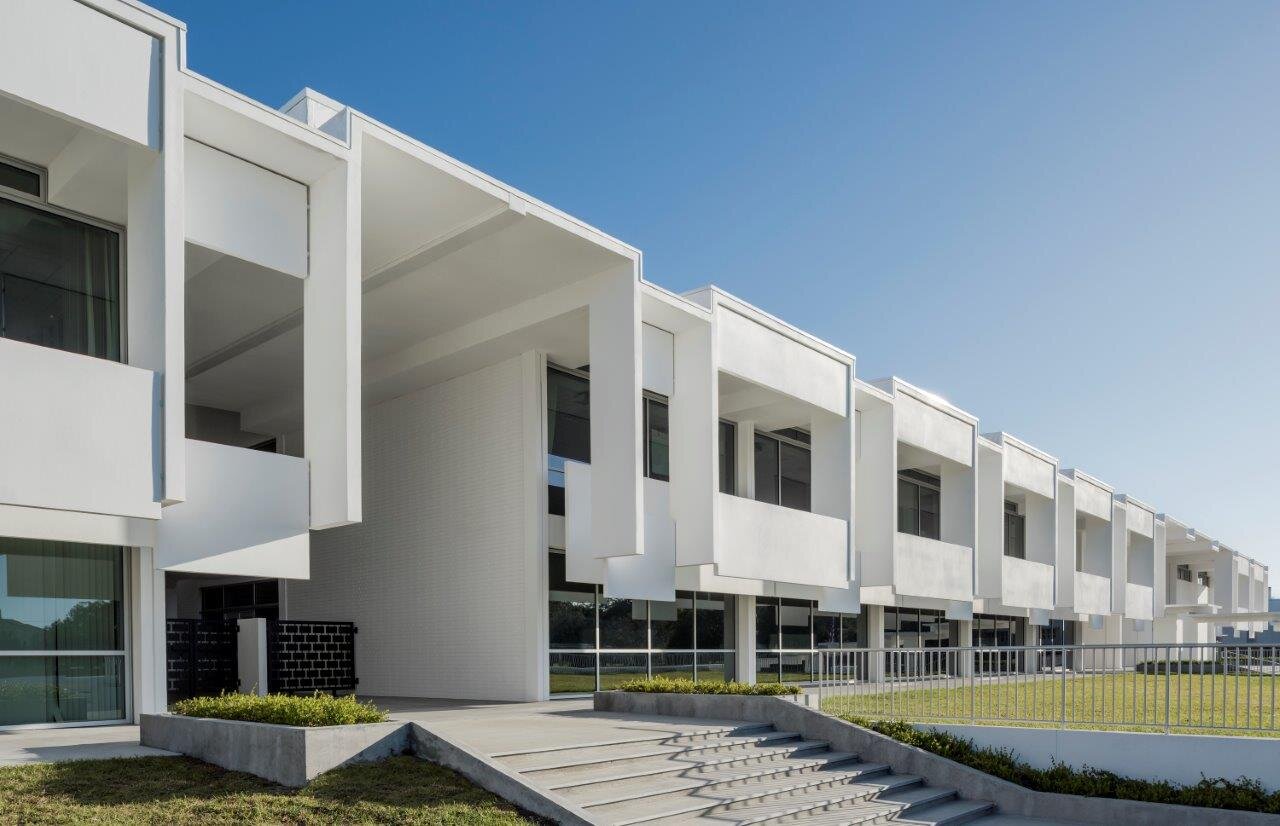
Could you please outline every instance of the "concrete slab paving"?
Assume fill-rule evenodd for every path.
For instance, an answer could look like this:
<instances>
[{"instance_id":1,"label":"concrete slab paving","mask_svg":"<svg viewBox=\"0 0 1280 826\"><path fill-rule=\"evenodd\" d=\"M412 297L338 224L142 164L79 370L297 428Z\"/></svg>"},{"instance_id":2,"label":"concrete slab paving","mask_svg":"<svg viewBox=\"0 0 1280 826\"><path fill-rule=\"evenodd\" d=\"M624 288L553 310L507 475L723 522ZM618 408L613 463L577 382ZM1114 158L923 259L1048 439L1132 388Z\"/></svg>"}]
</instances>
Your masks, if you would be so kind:
<instances>
[{"instance_id":1,"label":"concrete slab paving","mask_svg":"<svg viewBox=\"0 0 1280 826\"><path fill-rule=\"evenodd\" d=\"M177 756L172 752L141 746L139 740L139 727L132 725L103 726L0 731L0 765L12 765L45 762L153 756Z\"/></svg>"}]
</instances>

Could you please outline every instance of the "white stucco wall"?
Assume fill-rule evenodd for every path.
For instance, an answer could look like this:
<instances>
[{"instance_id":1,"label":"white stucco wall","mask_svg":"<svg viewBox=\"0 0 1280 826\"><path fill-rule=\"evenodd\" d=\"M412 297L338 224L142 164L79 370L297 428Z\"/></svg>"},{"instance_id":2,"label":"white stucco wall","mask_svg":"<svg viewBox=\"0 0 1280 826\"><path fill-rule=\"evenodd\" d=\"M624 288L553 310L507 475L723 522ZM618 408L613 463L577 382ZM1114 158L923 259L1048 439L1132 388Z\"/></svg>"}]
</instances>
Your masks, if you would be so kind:
<instances>
[{"instance_id":1,"label":"white stucco wall","mask_svg":"<svg viewBox=\"0 0 1280 826\"><path fill-rule=\"evenodd\" d=\"M764 326L727 307L721 306L716 316L718 363L720 369L765 387L771 388L843 417L847 412L847 367L835 359Z\"/></svg>"},{"instance_id":2,"label":"white stucco wall","mask_svg":"<svg viewBox=\"0 0 1280 826\"><path fill-rule=\"evenodd\" d=\"M1054 575L1053 566L1035 561L1003 556L1002 561L1003 570L1002 603L1014 607L1049 609L1054 608L1054 597L1053 593Z\"/></svg>"},{"instance_id":3,"label":"white stucco wall","mask_svg":"<svg viewBox=\"0 0 1280 826\"><path fill-rule=\"evenodd\" d=\"M359 626L357 665L362 694L502 700L533 700L545 691L546 599L545 491L538 496L543 480L533 456L546 463L538 426L541 420L540 401L537 360L528 354L369 408L364 418L364 522L313 533L312 580L289 585L290 616L355 621Z\"/></svg>"},{"instance_id":4,"label":"white stucco wall","mask_svg":"<svg viewBox=\"0 0 1280 826\"><path fill-rule=\"evenodd\" d=\"M0 383L5 395L0 412L0 504L154 519L161 513L160 391L155 373L110 361L0 338Z\"/></svg>"},{"instance_id":5,"label":"white stucco wall","mask_svg":"<svg viewBox=\"0 0 1280 826\"><path fill-rule=\"evenodd\" d=\"M894 554L895 588L898 594L969 602L972 598L972 548L966 547L903 533L896 533Z\"/></svg>"},{"instance_id":6,"label":"white stucco wall","mask_svg":"<svg viewBox=\"0 0 1280 826\"><path fill-rule=\"evenodd\" d=\"M75 0L6 0L0 32L0 72L6 92L143 146L159 149L161 130L161 83L160 40Z\"/></svg>"},{"instance_id":7,"label":"white stucco wall","mask_svg":"<svg viewBox=\"0 0 1280 826\"><path fill-rule=\"evenodd\" d=\"M962 465L969 466L973 464L975 429L973 425L945 411L927 404L905 393L898 393L895 400L897 438L901 441L918 447Z\"/></svg>"},{"instance_id":8,"label":"white stucco wall","mask_svg":"<svg viewBox=\"0 0 1280 826\"><path fill-rule=\"evenodd\" d=\"M1111 609L1111 583L1109 578L1078 571L1075 575L1075 593L1074 608L1077 613L1095 615L1100 615L1109 613Z\"/></svg>"},{"instance_id":9,"label":"white stucco wall","mask_svg":"<svg viewBox=\"0 0 1280 826\"><path fill-rule=\"evenodd\" d=\"M761 579L794 584L843 588L849 581L847 564L848 526L844 520L725 494L719 494L718 513L716 567L719 574L732 577Z\"/></svg>"}]
</instances>

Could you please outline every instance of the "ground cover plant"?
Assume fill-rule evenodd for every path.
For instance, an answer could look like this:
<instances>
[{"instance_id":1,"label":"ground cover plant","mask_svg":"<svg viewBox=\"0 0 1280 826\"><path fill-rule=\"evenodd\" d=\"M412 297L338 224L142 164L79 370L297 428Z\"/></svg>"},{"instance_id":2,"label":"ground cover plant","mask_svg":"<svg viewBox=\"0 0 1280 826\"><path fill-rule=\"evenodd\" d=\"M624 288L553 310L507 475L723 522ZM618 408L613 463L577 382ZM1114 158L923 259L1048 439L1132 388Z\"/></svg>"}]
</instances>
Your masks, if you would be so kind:
<instances>
[{"instance_id":1,"label":"ground cover plant","mask_svg":"<svg viewBox=\"0 0 1280 826\"><path fill-rule=\"evenodd\" d=\"M1012 750L978 747L969 739L931 729L921 730L909 723L898 721L877 721L847 715L850 722L1002 779L1037 791L1097 797L1280 814L1280 792L1268 793L1256 780L1244 777L1234 780L1204 777L1198 783L1190 785L1125 778L1108 771L1086 767L1076 769L1056 763L1050 769L1039 769L1018 760Z\"/></svg>"},{"instance_id":2,"label":"ground cover plant","mask_svg":"<svg viewBox=\"0 0 1280 826\"><path fill-rule=\"evenodd\" d=\"M747 684L735 682L717 682L695 681L682 678L657 677L650 679L637 679L619 683L616 688L621 691L650 693L708 694L725 695L781 696L799 694L800 690L797 686L785 684Z\"/></svg>"},{"instance_id":3,"label":"ground cover plant","mask_svg":"<svg viewBox=\"0 0 1280 826\"><path fill-rule=\"evenodd\" d=\"M296 726L312 727L384 722L387 718L386 713L370 703L360 701L353 696L334 697L317 693L309 696L298 696L271 694L263 696L234 693L224 693L217 696L200 697L179 701L172 705L171 711L177 715Z\"/></svg>"}]
</instances>

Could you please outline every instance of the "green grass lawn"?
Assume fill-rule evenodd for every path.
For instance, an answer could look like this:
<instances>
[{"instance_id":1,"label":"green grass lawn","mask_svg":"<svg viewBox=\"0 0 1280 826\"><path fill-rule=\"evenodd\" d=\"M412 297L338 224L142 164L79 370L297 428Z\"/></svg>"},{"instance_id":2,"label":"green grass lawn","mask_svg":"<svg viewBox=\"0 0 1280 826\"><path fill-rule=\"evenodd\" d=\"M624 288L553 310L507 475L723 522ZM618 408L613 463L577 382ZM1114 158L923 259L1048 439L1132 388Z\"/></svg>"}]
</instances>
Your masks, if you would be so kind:
<instances>
[{"instance_id":1,"label":"green grass lawn","mask_svg":"<svg viewBox=\"0 0 1280 826\"><path fill-rule=\"evenodd\" d=\"M326 773L301 790L283 788L248 774L231 772L188 758L138 758L0 767L0 824L247 824L270 823L305 824L390 823L498 826L534 823L508 804L449 770L416 758L399 756L379 763L349 766Z\"/></svg>"},{"instance_id":2,"label":"green grass lawn","mask_svg":"<svg viewBox=\"0 0 1280 826\"><path fill-rule=\"evenodd\" d=\"M1152 731L1163 730L1167 697L1172 732L1280 737L1280 677L1220 675L1173 675L1167 684L1164 676L1129 673L1100 676L1069 676L1065 681L1046 674L1013 682L980 684L975 687L936 687L825 698L822 709L833 714L871 718L962 723L975 722L996 725L1055 727L1062 718L1065 688L1065 720L1067 728Z\"/></svg>"}]
</instances>

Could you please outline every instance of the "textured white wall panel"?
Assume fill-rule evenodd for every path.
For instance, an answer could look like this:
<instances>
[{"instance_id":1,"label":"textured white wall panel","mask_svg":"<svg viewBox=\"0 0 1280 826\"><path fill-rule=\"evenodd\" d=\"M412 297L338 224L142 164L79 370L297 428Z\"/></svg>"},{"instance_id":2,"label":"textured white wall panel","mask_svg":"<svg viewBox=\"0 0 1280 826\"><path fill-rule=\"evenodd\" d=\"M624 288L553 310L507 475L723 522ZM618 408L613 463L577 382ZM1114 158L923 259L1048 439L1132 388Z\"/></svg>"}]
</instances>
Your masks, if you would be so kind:
<instances>
[{"instance_id":1,"label":"textured white wall panel","mask_svg":"<svg viewBox=\"0 0 1280 826\"><path fill-rule=\"evenodd\" d=\"M361 694L525 701L537 697L537 664L545 655L538 643L537 618L546 611L545 603L534 604L529 572L539 570L537 524L526 515L525 416L540 416L540 411L527 409L520 357L369 408L364 413L364 522L313 533L312 580L290 584L288 614L295 618L354 620L360 628L356 649Z\"/></svg>"}]
</instances>

